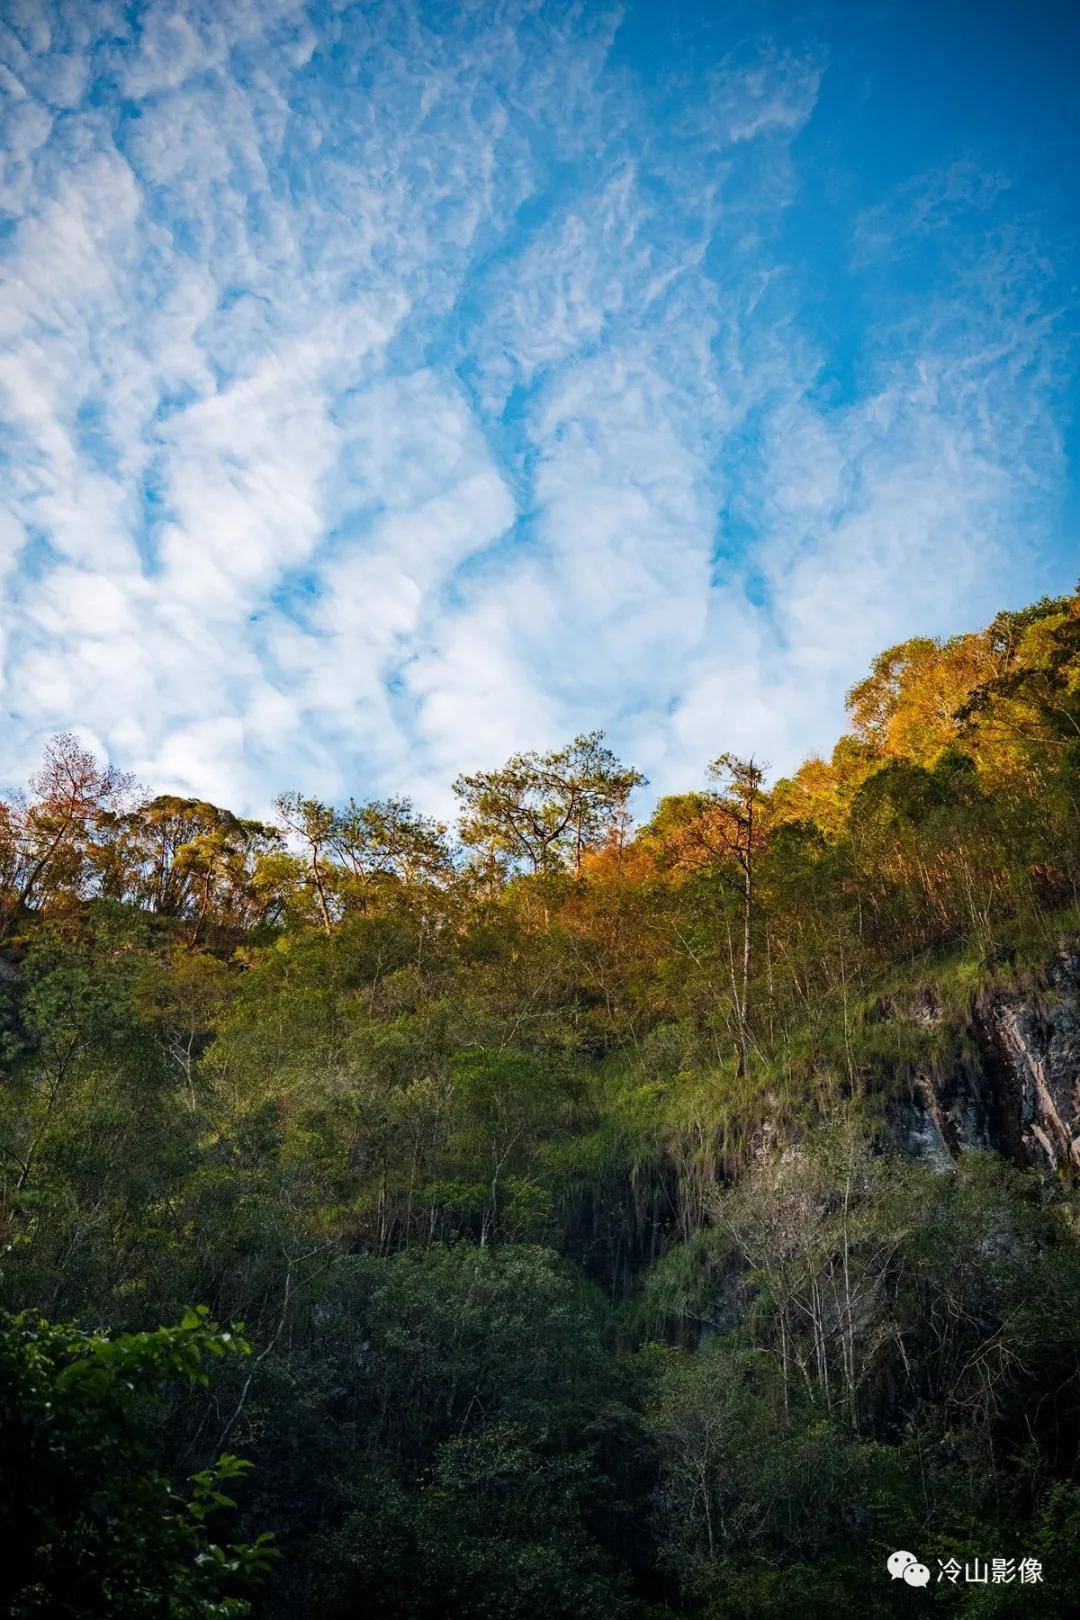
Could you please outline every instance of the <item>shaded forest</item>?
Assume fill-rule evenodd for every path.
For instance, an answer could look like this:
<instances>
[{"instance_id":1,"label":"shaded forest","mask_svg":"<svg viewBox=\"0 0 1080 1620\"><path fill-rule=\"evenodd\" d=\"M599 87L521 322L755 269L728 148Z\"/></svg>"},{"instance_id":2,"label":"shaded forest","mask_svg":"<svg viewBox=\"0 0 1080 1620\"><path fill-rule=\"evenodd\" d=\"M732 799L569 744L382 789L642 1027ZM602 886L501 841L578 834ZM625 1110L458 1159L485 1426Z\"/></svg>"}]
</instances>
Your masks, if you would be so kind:
<instances>
[{"instance_id":1,"label":"shaded forest","mask_svg":"<svg viewBox=\"0 0 1080 1620\"><path fill-rule=\"evenodd\" d=\"M194 799L150 795L61 735L25 794L0 804L0 1413L5 1612L15 1617L373 1616L373 1620L888 1615L918 1602L963 1615L1073 1615L1080 1554L1080 1204L1077 1200L1080 943L1080 595L1002 614L981 632L889 648L848 696L849 727L832 752L770 786L765 762L720 753L697 785L634 826L629 803L643 780L594 734L457 780L458 825L444 828L402 798L331 805L290 792L267 824ZM937 1580L942 1562L1037 1560L1043 1579ZM885 1570L893 1549L910 1548L932 1572L921 1598Z\"/></svg>"}]
</instances>

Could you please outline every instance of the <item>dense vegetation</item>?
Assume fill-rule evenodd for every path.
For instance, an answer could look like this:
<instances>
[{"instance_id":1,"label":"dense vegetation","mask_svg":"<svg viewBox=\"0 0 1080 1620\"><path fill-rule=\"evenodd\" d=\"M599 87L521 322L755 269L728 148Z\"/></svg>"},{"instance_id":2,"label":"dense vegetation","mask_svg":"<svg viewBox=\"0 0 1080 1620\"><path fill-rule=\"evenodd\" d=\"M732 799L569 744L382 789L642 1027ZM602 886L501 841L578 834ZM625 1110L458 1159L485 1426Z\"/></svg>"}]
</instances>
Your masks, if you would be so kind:
<instances>
[{"instance_id":1,"label":"dense vegetation","mask_svg":"<svg viewBox=\"0 0 1080 1620\"><path fill-rule=\"evenodd\" d=\"M925 1601L968 1614L1068 1614L1080 1547L1080 1246L1073 1186L990 1154L963 1154L949 1172L897 1152L886 1111L916 1076L960 1060L967 1008L987 982L1030 980L1080 925L1080 596L1000 615L985 632L891 648L849 696L850 728L832 754L767 789L763 763L721 755L698 790L663 800L646 826L632 827L627 802L640 781L593 736L459 780L456 836L398 799L335 808L293 793L269 826L199 801L143 794L67 737L55 738L28 796L0 806L0 1236L0 1363L7 1609L12 1615L413 1617L874 1615ZM920 1597L884 1574L888 1553L908 1546L925 1560L1033 1556L1045 1565L1041 1585L938 1583ZM930 1028L912 1009L927 986L947 1013Z\"/></svg>"}]
</instances>

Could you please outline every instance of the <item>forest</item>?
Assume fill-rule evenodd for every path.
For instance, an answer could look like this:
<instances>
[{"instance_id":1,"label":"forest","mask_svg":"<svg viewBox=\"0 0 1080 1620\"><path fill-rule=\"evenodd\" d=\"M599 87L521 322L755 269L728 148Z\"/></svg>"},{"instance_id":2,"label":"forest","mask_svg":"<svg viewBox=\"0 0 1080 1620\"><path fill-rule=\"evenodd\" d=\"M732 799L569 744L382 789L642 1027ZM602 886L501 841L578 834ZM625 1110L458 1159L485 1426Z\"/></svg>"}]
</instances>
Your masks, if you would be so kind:
<instances>
[{"instance_id":1,"label":"forest","mask_svg":"<svg viewBox=\"0 0 1080 1620\"><path fill-rule=\"evenodd\" d=\"M645 782L594 733L457 779L458 821L445 827L400 797L329 804L289 791L266 822L142 787L61 734L25 792L0 804L0 1595L12 1620L238 1617L403 1620L893 1615L921 1606L960 1616L1073 1616L1080 1568L1080 1134L1075 1097L1080 1045L1080 594L1001 613L982 631L890 647L847 696L848 728L831 752L774 781L765 760L718 752L697 783L633 822ZM886 1568L898 1548L928 1568L922 1593ZM1074 1097L1055 1095L1050 1046Z\"/></svg>"}]
</instances>

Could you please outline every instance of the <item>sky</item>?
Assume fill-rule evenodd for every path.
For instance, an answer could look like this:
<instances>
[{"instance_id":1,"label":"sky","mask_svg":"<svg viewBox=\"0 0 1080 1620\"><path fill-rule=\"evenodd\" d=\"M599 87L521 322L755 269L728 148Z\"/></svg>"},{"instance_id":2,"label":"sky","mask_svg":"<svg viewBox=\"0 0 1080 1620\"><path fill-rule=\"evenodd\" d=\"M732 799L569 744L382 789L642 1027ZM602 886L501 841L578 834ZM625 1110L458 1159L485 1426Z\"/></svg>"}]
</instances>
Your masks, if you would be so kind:
<instances>
[{"instance_id":1,"label":"sky","mask_svg":"<svg viewBox=\"0 0 1080 1620\"><path fill-rule=\"evenodd\" d=\"M69 729L141 782L259 813L294 788L335 800L400 792L441 813L453 776L597 727L659 794L700 785L707 761L729 748L787 770L836 738L846 692L878 650L914 634L950 635L1073 582L1080 571L1077 346L1080 6L943 0L684 1L408 0L149 0L0 0L0 783L22 783L52 731Z\"/></svg>"}]
</instances>

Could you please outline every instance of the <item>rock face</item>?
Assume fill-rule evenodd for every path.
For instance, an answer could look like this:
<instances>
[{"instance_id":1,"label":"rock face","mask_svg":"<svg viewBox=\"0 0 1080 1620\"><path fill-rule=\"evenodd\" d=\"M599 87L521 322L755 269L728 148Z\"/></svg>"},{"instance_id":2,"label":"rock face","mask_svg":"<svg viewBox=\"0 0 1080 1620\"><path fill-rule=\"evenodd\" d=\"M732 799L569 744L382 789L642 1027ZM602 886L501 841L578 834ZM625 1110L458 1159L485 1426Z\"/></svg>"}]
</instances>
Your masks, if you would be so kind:
<instances>
[{"instance_id":1,"label":"rock face","mask_svg":"<svg viewBox=\"0 0 1080 1620\"><path fill-rule=\"evenodd\" d=\"M982 992L971 1007L964 1054L938 1070L918 1074L909 1094L895 1099L887 1111L891 1126L903 1152L947 1166L957 1154L973 1148L993 1148L1023 1166L1034 1166L1048 1173L1080 1165L1080 950L1061 951L1035 988L993 988ZM931 1028L942 1016L929 994L906 1016Z\"/></svg>"}]
</instances>

